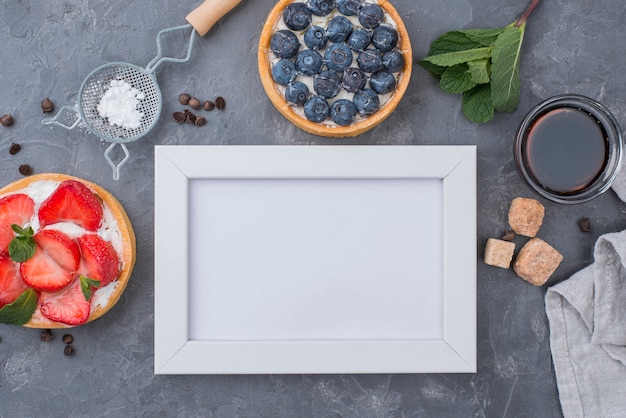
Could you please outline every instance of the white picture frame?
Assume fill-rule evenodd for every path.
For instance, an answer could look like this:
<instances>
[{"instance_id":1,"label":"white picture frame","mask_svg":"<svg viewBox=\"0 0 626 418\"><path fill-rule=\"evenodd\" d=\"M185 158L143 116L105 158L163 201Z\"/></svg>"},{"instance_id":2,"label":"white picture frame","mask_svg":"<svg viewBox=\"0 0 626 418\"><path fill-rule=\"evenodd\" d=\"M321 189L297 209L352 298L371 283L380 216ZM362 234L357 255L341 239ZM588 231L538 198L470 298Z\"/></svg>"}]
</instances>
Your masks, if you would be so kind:
<instances>
[{"instance_id":1,"label":"white picture frame","mask_svg":"<svg viewBox=\"0 0 626 418\"><path fill-rule=\"evenodd\" d=\"M155 146L155 331L154 374L472 373L476 372L476 146L200 146ZM255 233L256 219L245 220L261 210L254 206L241 211L236 204L243 190L243 198L271 205L282 196L317 196L316 213L324 211L324 199L343 197L350 211L360 206L361 192L376 208L367 222L353 226L359 230L370 223L383 227L386 242L392 247L397 237L401 245L382 254L393 259L386 265L398 269L388 286L359 288L360 280L347 280L352 290L339 295L356 295L350 308L338 307L317 295L324 311L352 319L351 314L366 312L372 301L387 301L380 312L355 327L333 328L332 317L321 315L306 323L322 324L321 329L296 328L298 316L274 330L272 317L264 321L260 312L252 312L241 328L237 306L229 311L230 305L214 298L211 285L257 309L254 291L242 292L242 286L229 288L229 284L244 274L247 263L221 262L242 250L247 257L255 257L255 247L249 250L236 228L224 229L223 225L240 225L242 220ZM264 258L273 270L278 264L272 255L291 250L289 231L310 223L312 217L278 214L275 205L263 219L279 230L284 218L291 221L279 234L285 248L273 248L257 260L253 271L264 272ZM435 255L393 258L398 249L413 245L414 228L431 224L424 242L431 242ZM432 292L435 303L412 303L404 296L407 288L418 297L422 287L414 288L413 276L427 292ZM402 299L407 313L377 322L378 314L392 312L394 298ZM308 281L297 303L316 297L315 281ZM432 265L429 277L421 278L408 268L413 265ZM400 205L380 201L382 210L371 196L383 196L396 192ZM376 223L377 211L394 209L394 217ZM355 245L354 251L373 251L364 262L380 254L377 249ZM289 294L300 293L296 276L289 280ZM341 276L332 279L341 281L353 264L341 261ZM306 229L311 235L328 224L321 215L318 227ZM397 322L403 326L386 334L385 323ZM217 242L202 241L204 235L219 234ZM296 257L288 273L293 275L302 259ZM281 318L280 299L270 303ZM228 280L222 280L212 267L224 274L234 273ZM325 245L307 247L307 256ZM228 271L229 266L242 266L244 270ZM422 324L419 333L411 328L414 323ZM272 270L263 280L279 275ZM380 264L370 264L366 270L375 270ZM395 207L410 206L395 214ZM332 243L343 238L333 233ZM400 228L385 227L389 221ZM420 195L416 205L413 190ZM412 225L405 234L402 225ZM284 281L274 288L284 289ZM417 323L415 317L429 319ZM219 237L228 239L222 246ZM211 249L209 254L198 249Z\"/></svg>"}]
</instances>

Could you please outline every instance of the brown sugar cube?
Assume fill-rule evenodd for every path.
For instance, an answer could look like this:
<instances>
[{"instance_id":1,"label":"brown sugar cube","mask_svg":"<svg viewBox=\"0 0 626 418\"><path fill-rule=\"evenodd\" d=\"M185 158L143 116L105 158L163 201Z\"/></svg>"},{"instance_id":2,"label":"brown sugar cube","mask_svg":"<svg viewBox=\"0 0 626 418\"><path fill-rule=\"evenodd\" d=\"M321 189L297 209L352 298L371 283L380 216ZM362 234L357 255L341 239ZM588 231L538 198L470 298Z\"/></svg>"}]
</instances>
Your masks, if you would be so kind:
<instances>
[{"instance_id":1,"label":"brown sugar cube","mask_svg":"<svg viewBox=\"0 0 626 418\"><path fill-rule=\"evenodd\" d=\"M508 215L508 220L512 230L517 234L529 237L534 237L542 224L545 210L543 204L534 199L518 197L512 200Z\"/></svg>"},{"instance_id":2,"label":"brown sugar cube","mask_svg":"<svg viewBox=\"0 0 626 418\"><path fill-rule=\"evenodd\" d=\"M484 255L484 262L489 265L507 269L510 267L515 248L515 243L493 238L489 238L486 243Z\"/></svg>"},{"instance_id":3,"label":"brown sugar cube","mask_svg":"<svg viewBox=\"0 0 626 418\"><path fill-rule=\"evenodd\" d=\"M524 245L517 256L513 267L518 276L532 284L538 286L542 286L549 278L557 268L563 259L563 256L555 249L547 243L539 238L532 238Z\"/></svg>"}]
</instances>

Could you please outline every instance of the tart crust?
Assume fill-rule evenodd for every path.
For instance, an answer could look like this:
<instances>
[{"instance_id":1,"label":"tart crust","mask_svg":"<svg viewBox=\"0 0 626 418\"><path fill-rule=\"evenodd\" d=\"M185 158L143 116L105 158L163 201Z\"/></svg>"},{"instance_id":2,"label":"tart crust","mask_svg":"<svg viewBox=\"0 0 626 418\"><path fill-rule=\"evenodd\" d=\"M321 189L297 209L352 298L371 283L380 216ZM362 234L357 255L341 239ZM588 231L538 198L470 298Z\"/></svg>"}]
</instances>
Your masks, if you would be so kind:
<instances>
[{"instance_id":1,"label":"tart crust","mask_svg":"<svg viewBox=\"0 0 626 418\"><path fill-rule=\"evenodd\" d=\"M47 180L61 182L72 179L83 183L100 197L111 212L117 222L123 245L123 254L118 254L123 267L116 280L118 284L110 296L106 305L96 307L91 313L87 322L93 321L106 313L117 303L126 287L132 273L136 258L136 240L130 219L120 202L108 191L96 184L80 178L68 175L55 173L41 173L18 180L0 189L0 196L20 191L35 182ZM69 328L72 326L49 320L41 315L34 317L22 326L30 328Z\"/></svg>"},{"instance_id":2,"label":"tart crust","mask_svg":"<svg viewBox=\"0 0 626 418\"><path fill-rule=\"evenodd\" d=\"M270 100L279 112L291 122L306 132L317 135L336 138L357 136L375 127L388 117L396 108L408 86L411 75L413 61L410 40L405 26L399 14L388 0L378 0L377 4L382 7L389 17L395 22L400 39L398 49L402 52L405 62L404 67L401 71L402 76L390 100L375 113L367 118L355 122L348 126L335 126L312 122L295 112L292 107L277 89L271 75L271 67L269 54L270 50L270 41L274 31L275 22L277 22L286 6L291 4L294 0L280 0L270 13L263 27L260 38L258 50L258 64L261 81Z\"/></svg>"}]
</instances>

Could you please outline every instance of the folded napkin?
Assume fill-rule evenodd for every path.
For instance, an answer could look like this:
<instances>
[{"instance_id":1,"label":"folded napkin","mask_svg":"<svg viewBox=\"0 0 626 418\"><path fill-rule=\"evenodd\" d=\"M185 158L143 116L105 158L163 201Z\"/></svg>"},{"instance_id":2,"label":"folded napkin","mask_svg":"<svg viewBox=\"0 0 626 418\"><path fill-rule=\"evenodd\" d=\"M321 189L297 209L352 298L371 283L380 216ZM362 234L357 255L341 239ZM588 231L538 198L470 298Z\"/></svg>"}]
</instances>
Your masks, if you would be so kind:
<instances>
[{"instance_id":1,"label":"folded napkin","mask_svg":"<svg viewBox=\"0 0 626 418\"><path fill-rule=\"evenodd\" d=\"M626 418L626 231L602 235L595 244L593 264L576 273L568 279L548 289L545 300L550 329L550 343L562 410L565 417ZM613 190L626 201L626 181Z\"/></svg>"}]
</instances>

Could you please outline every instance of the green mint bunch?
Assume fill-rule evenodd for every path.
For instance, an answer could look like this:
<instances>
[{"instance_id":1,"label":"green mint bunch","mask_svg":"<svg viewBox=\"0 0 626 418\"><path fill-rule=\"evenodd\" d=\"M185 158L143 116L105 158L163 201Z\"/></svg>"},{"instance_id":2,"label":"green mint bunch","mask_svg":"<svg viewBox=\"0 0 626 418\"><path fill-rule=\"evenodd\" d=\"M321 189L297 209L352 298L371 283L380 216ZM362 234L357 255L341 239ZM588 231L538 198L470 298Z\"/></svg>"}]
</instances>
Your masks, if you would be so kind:
<instances>
[{"instance_id":1,"label":"green mint bunch","mask_svg":"<svg viewBox=\"0 0 626 418\"><path fill-rule=\"evenodd\" d=\"M439 86L443 91L453 94L462 94L462 107L464 115L472 122L485 123L492 119L495 111L510 112L517 108L520 95L520 76L519 72L520 54L527 20L541 0L533 0L529 6L519 19L504 28L475 29L450 31L437 38L431 45L428 55L418 63L439 80Z\"/></svg>"}]
</instances>

